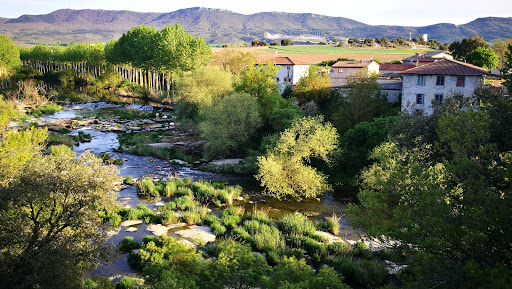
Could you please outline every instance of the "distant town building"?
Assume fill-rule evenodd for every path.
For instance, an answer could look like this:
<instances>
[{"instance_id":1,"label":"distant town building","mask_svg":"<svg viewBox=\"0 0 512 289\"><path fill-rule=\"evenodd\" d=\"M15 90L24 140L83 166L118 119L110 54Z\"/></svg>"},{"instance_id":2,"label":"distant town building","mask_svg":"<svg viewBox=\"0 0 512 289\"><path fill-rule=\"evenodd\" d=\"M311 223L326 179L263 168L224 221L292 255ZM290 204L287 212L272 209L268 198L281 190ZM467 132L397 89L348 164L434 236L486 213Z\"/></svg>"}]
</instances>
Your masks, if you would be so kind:
<instances>
[{"instance_id":1,"label":"distant town building","mask_svg":"<svg viewBox=\"0 0 512 289\"><path fill-rule=\"evenodd\" d=\"M406 70L400 73L403 77L402 100L401 109L411 112L422 110L430 115L433 111L432 106L432 101L437 101L442 102L446 96L460 95L467 97L471 97L475 89L481 85L488 74L487 70L470 64L449 59L438 59L438 61Z\"/></svg>"},{"instance_id":2,"label":"distant town building","mask_svg":"<svg viewBox=\"0 0 512 289\"><path fill-rule=\"evenodd\" d=\"M416 53L416 55L406 58L402 60L403 64L410 65L414 65L419 66L431 63L436 61L440 59L453 59L453 57L449 52L443 51L430 51L426 52Z\"/></svg>"},{"instance_id":3,"label":"distant town building","mask_svg":"<svg viewBox=\"0 0 512 289\"><path fill-rule=\"evenodd\" d=\"M379 73L379 64L373 61L365 61L361 60L359 61L338 61L331 67L330 72L332 87L341 87L345 84L346 80L349 76L362 71L366 76Z\"/></svg>"},{"instance_id":4,"label":"distant town building","mask_svg":"<svg viewBox=\"0 0 512 289\"><path fill-rule=\"evenodd\" d=\"M307 76L309 72L309 67L310 63L301 60L295 59L288 57L277 57L272 59L264 61L257 62L256 64L265 64L271 62L276 65L279 65L280 67L275 80L276 83L282 91L287 84L294 85L297 83L302 76Z\"/></svg>"}]
</instances>

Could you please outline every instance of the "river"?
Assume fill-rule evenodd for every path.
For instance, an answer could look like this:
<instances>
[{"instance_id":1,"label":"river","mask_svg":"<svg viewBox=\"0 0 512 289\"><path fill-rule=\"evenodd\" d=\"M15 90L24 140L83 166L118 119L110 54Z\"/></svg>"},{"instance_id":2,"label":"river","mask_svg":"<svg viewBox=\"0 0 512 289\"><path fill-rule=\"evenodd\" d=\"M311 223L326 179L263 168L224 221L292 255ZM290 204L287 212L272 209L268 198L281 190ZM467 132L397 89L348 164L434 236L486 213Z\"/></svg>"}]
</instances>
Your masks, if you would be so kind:
<instances>
[{"instance_id":1,"label":"river","mask_svg":"<svg viewBox=\"0 0 512 289\"><path fill-rule=\"evenodd\" d=\"M286 214L298 211L314 219L319 219L331 216L334 212L338 216L343 216L340 221L340 232L339 236L347 240L359 240L357 232L353 230L348 219L344 214L348 202L354 201L355 192L353 188L337 187L331 192L326 193L318 199L307 199L300 201L279 200L262 195L262 191L257 181L251 176L245 176L226 174L215 174L191 169L186 166L172 164L168 161L146 156L138 156L127 153L114 152L119 145L117 133L111 132L103 132L91 126L75 129L69 134L76 135L81 131L92 136L91 141L82 143L73 147L74 151L79 154L89 150L96 154L107 152L115 159L120 158L124 159L123 164L118 166L121 175L136 178L141 178L148 175L153 175L163 178L176 174L180 177L188 177L195 181L203 179L213 181L218 180L227 181L229 185L239 185L243 187L243 193L247 198L243 201L238 201L233 205L244 206L247 212L255 208L267 210L272 218L278 218ZM65 106L63 110L53 115L42 117L40 121L47 122L77 118L90 118L98 114L107 113L117 109L133 108L141 110L153 110L151 106L135 105L126 106L105 102L95 102ZM112 264L103 264L87 275L114 276L133 275L137 272L129 266L127 260L127 254L123 254ZM158 202L139 197L136 192L135 186L126 186L120 191L118 201L123 207L135 207L141 203L152 209L166 202L165 198ZM144 236L152 234L146 228L147 224L139 224L137 232L126 232L124 228L113 228L110 240L116 245L127 236L133 237L135 241L141 241ZM176 236L173 230L169 230L168 236Z\"/></svg>"}]
</instances>

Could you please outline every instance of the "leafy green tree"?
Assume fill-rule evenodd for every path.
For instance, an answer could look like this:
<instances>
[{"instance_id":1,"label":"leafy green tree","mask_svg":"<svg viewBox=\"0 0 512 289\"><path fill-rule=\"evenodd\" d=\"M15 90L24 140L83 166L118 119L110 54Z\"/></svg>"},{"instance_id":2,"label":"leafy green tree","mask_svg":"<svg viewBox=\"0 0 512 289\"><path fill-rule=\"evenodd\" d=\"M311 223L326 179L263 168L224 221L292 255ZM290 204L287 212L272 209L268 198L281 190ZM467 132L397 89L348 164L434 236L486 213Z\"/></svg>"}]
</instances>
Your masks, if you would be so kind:
<instances>
[{"instance_id":1,"label":"leafy green tree","mask_svg":"<svg viewBox=\"0 0 512 289\"><path fill-rule=\"evenodd\" d=\"M19 50L15 47L10 39L4 35L0 35L0 68L5 70L10 69L17 66L21 64L20 59L20 55ZM2 76L2 71L0 71L0 76Z\"/></svg>"},{"instance_id":2,"label":"leafy green tree","mask_svg":"<svg viewBox=\"0 0 512 289\"><path fill-rule=\"evenodd\" d=\"M463 60L468 54L480 47L483 48L488 48L489 46L482 37L476 35L470 38L465 38L460 42L457 41L450 44L449 49L455 59L459 60Z\"/></svg>"},{"instance_id":3,"label":"leafy green tree","mask_svg":"<svg viewBox=\"0 0 512 289\"><path fill-rule=\"evenodd\" d=\"M221 158L235 155L241 152L255 134L258 128L262 126L262 121L258 111L258 104L256 98L250 95L243 93L233 93L222 98L218 103L207 110L205 110L201 116L203 120L199 124L200 135L207 141L204 147L204 155L206 159Z\"/></svg>"},{"instance_id":4,"label":"leafy green tree","mask_svg":"<svg viewBox=\"0 0 512 289\"><path fill-rule=\"evenodd\" d=\"M310 65L307 75L301 77L298 82L295 86L296 91L293 95L297 97L298 100L302 102L315 101L319 101L323 99L328 98L331 94L331 80L329 74L318 66L314 65Z\"/></svg>"},{"instance_id":5,"label":"leafy green tree","mask_svg":"<svg viewBox=\"0 0 512 289\"><path fill-rule=\"evenodd\" d=\"M115 206L118 184L120 180L116 168L112 166L104 166L101 160L87 152L77 158L66 153L43 156L37 154L23 167L18 177L6 186L0 188L0 245L0 277L3 281L3 285L12 288L58 288L81 287L85 271L95 267L99 260L108 260L113 254L112 248L107 241L108 237L98 213Z\"/></svg>"},{"instance_id":6,"label":"leafy green tree","mask_svg":"<svg viewBox=\"0 0 512 289\"><path fill-rule=\"evenodd\" d=\"M499 40L498 40L492 43L491 47L492 47L498 58L498 64L497 68L501 71L503 68L503 66L506 61L506 53L508 49L508 45L512 43L512 38L509 39Z\"/></svg>"},{"instance_id":7,"label":"leafy green tree","mask_svg":"<svg viewBox=\"0 0 512 289\"><path fill-rule=\"evenodd\" d=\"M498 58L496 54L492 48L484 48L480 47L475 50L468 54L467 53L466 60L469 62L475 65L483 68L489 70L496 68L498 64Z\"/></svg>"},{"instance_id":8,"label":"leafy green tree","mask_svg":"<svg viewBox=\"0 0 512 289\"><path fill-rule=\"evenodd\" d=\"M275 78L279 70L279 66L274 64L270 60L267 64L263 65L257 65L242 72L240 76L240 80L235 89L236 91L249 93L254 96L261 97L269 95L277 92L278 88L275 82Z\"/></svg>"},{"instance_id":9,"label":"leafy green tree","mask_svg":"<svg viewBox=\"0 0 512 289\"><path fill-rule=\"evenodd\" d=\"M363 122L371 122L374 118L384 116L387 114L393 114L393 105L388 103L385 98L381 93L380 85L378 84L376 75L367 76L362 72L349 76L346 81L346 84L340 95L333 97L320 105L328 119L330 120L340 133L344 133L358 123Z\"/></svg>"},{"instance_id":10,"label":"leafy green tree","mask_svg":"<svg viewBox=\"0 0 512 289\"><path fill-rule=\"evenodd\" d=\"M274 149L265 156L258 157L258 163L259 171L256 177L264 188L266 194L279 198L287 197L304 198L312 198L330 189L325 176L314 168L308 165L313 157L329 162L329 154L336 148L338 136L334 127L328 123L323 123L323 118L319 117L306 117L294 122L290 128L281 133L279 140Z\"/></svg>"},{"instance_id":11,"label":"leafy green tree","mask_svg":"<svg viewBox=\"0 0 512 289\"><path fill-rule=\"evenodd\" d=\"M373 149L382 143L388 140L389 131L388 130L389 125L398 120L399 116L388 116L390 117L376 118L370 122L362 122L357 124L346 132L340 137L339 156L336 160L336 164L333 166L336 173L334 174L338 179L347 180L351 180L365 168L372 163L369 159L369 155Z\"/></svg>"},{"instance_id":12,"label":"leafy green tree","mask_svg":"<svg viewBox=\"0 0 512 289\"><path fill-rule=\"evenodd\" d=\"M438 139L433 144L423 141L420 134L415 136L416 141L409 141L412 145L403 145L395 140L383 144L375 149L372 155L377 161L362 173L362 189L359 194L360 206L352 206L349 210L354 227L364 228L371 237L386 236L418 249L410 263L410 271L413 275L405 279L407 287L416 288L432 287L445 288L463 287L480 288L487 286L491 280L494 285L510 277L510 268L506 268L512 259L510 228L510 214L503 213L512 209L511 186L508 178L511 156L508 148L501 152L493 141L491 116L483 106L477 112L471 109L444 112L435 124Z\"/></svg>"},{"instance_id":13,"label":"leafy green tree","mask_svg":"<svg viewBox=\"0 0 512 289\"><path fill-rule=\"evenodd\" d=\"M216 65L222 66L225 70L229 71L235 74L239 74L243 71L253 67L253 64L255 60L255 56L250 52L244 52L236 48L227 47L216 53L215 54L211 64Z\"/></svg>"},{"instance_id":14,"label":"leafy green tree","mask_svg":"<svg viewBox=\"0 0 512 289\"><path fill-rule=\"evenodd\" d=\"M281 45L284 46L290 46L294 45L294 42L290 39L282 39L281 41Z\"/></svg>"},{"instance_id":15,"label":"leafy green tree","mask_svg":"<svg viewBox=\"0 0 512 289\"><path fill-rule=\"evenodd\" d=\"M15 114L14 106L0 98L0 186L4 186L14 180L23 167L33 156L44 148L43 142L47 139L46 129L38 129L31 127L30 129L19 131L8 129L7 126Z\"/></svg>"},{"instance_id":16,"label":"leafy green tree","mask_svg":"<svg viewBox=\"0 0 512 289\"><path fill-rule=\"evenodd\" d=\"M198 115L200 108L208 108L216 102L223 96L233 91L234 77L232 73L225 71L221 66L208 66L201 69L186 73L177 83L177 93L178 101L180 104L180 109L187 111L186 115L191 118L194 118Z\"/></svg>"}]
</instances>

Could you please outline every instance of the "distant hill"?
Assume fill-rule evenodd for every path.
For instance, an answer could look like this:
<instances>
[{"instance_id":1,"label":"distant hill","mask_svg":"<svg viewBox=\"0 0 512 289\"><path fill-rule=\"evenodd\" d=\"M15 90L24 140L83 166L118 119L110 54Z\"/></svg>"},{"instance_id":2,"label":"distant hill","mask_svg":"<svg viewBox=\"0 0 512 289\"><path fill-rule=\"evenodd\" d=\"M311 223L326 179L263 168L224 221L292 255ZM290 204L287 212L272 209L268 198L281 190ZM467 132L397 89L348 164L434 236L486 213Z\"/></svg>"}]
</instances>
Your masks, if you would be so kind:
<instances>
[{"instance_id":1,"label":"distant hill","mask_svg":"<svg viewBox=\"0 0 512 289\"><path fill-rule=\"evenodd\" d=\"M479 35L489 42L503 38L512 38L512 18L502 18L494 17L480 18L463 25L457 25L445 23L421 27L401 26L369 25L343 17L331 17L308 13L295 13L267 12L245 15L225 10L195 7L167 13L145 13L129 11L99 10L78 10L64 9L41 15L24 15L14 19L0 18L0 32L12 38L17 43L33 44L42 43L48 44L78 42L105 42L119 37L132 27L143 24L160 28L167 25L181 24L187 32L195 36L201 36L209 43L232 43L257 39L263 39L264 32L287 35L315 35L327 38L353 37L364 38L369 37L408 38L410 33L414 36L421 34L428 34L429 39L436 39L443 43L451 42L475 35Z\"/></svg>"}]
</instances>

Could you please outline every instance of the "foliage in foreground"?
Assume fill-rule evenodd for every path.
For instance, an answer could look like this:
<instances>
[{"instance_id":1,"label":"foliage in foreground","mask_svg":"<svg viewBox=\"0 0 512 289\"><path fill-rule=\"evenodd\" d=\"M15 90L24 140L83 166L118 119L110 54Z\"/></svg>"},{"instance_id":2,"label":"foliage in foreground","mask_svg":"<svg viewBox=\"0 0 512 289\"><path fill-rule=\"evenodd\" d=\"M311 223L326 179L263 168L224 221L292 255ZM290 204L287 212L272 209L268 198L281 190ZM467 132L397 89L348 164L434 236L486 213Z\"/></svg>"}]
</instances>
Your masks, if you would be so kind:
<instances>
[{"instance_id":1,"label":"foliage in foreground","mask_svg":"<svg viewBox=\"0 0 512 289\"><path fill-rule=\"evenodd\" d=\"M21 170L19 175L8 185L0 188L1 201L0 206L0 243L2 244L0 252L0 278L5 286L12 288L59 288L80 287L85 270L93 269L99 260L108 260L112 255L112 248L107 241L106 231L101 229L103 224L98 216L99 211L115 206L118 173L114 167L106 166L93 155L87 152L76 158L74 154L64 153L66 146L58 150L52 150L53 154L45 156L35 155Z\"/></svg>"},{"instance_id":2,"label":"foliage in foreground","mask_svg":"<svg viewBox=\"0 0 512 289\"><path fill-rule=\"evenodd\" d=\"M403 125L410 119L418 119L419 125L408 131L403 130L395 137L375 149L371 156L377 161L362 173L362 189L359 194L360 206L352 206L349 210L354 227L364 228L372 237L387 236L418 249L411 260L408 274L402 275L406 285L412 288L436 287L441 288L507 288L502 285L510 282L512 253L510 246L512 233L510 228L512 204L510 178L512 159L510 142L504 144L503 140L511 137L508 119L511 113L512 103L510 98L480 92L478 98L482 104L477 111L469 107L451 106L452 100L447 99L445 104L430 116L405 116L396 125Z\"/></svg>"}]
</instances>

